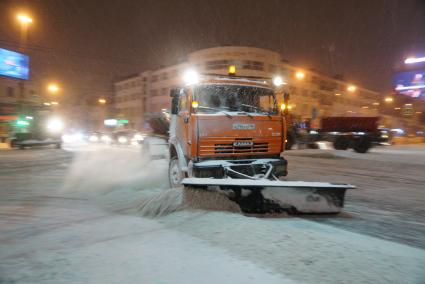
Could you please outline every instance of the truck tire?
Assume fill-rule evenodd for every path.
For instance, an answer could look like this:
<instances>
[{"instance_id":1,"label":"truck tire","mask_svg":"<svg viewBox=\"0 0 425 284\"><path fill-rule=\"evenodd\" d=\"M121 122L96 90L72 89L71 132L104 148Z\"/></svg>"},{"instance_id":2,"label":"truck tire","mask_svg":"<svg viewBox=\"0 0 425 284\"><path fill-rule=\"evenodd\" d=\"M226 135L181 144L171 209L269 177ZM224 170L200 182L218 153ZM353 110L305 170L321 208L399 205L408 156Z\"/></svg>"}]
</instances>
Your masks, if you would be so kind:
<instances>
[{"instance_id":1,"label":"truck tire","mask_svg":"<svg viewBox=\"0 0 425 284\"><path fill-rule=\"evenodd\" d=\"M358 153L366 153L370 148L372 144L371 140L369 137L363 136L365 137L360 137L354 141L354 144L353 149Z\"/></svg>"},{"instance_id":2,"label":"truck tire","mask_svg":"<svg viewBox=\"0 0 425 284\"><path fill-rule=\"evenodd\" d=\"M319 147L315 142L311 142L307 144L309 150L310 149L319 149Z\"/></svg>"},{"instance_id":3,"label":"truck tire","mask_svg":"<svg viewBox=\"0 0 425 284\"><path fill-rule=\"evenodd\" d=\"M17 147L16 140L17 139L11 139L9 143L10 143L10 148L14 148Z\"/></svg>"},{"instance_id":4,"label":"truck tire","mask_svg":"<svg viewBox=\"0 0 425 284\"><path fill-rule=\"evenodd\" d=\"M296 141L295 140L295 136L292 132L288 132L285 145L285 150L291 150Z\"/></svg>"},{"instance_id":5,"label":"truck tire","mask_svg":"<svg viewBox=\"0 0 425 284\"><path fill-rule=\"evenodd\" d=\"M143 141L143 143L141 147L142 149L142 156L146 161L162 159L168 159L168 141L163 138L155 137L146 137Z\"/></svg>"},{"instance_id":6,"label":"truck tire","mask_svg":"<svg viewBox=\"0 0 425 284\"><path fill-rule=\"evenodd\" d=\"M338 136L333 143L334 148L337 150L347 150L349 146L350 142L349 139L343 136Z\"/></svg>"},{"instance_id":7,"label":"truck tire","mask_svg":"<svg viewBox=\"0 0 425 284\"><path fill-rule=\"evenodd\" d=\"M175 188L181 185L181 181L183 179L183 175L178 162L178 158L179 157L175 156L170 159L168 173L169 171L169 183L171 188Z\"/></svg>"}]
</instances>

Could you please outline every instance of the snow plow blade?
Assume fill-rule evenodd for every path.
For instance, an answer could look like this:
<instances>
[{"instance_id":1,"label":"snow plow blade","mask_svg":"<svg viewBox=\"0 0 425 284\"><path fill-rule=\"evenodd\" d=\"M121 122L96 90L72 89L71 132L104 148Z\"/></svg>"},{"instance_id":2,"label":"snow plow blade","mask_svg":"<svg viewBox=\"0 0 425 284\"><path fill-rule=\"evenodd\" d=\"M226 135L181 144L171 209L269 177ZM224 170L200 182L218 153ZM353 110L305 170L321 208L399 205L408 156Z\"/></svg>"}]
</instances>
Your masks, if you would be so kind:
<instances>
[{"instance_id":1,"label":"snow plow blade","mask_svg":"<svg viewBox=\"0 0 425 284\"><path fill-rule=\"evenodd\" d=\"M356 188L349 184L328 183L318 182L288 181L283 181L263 179L223 179L201 178L186 178L181 181L186 189L200 189L216 191L224 194L231 200L238 204L242 212L247 213L270 213L287 212L291 214L322 214L339 213L343 207L346 189Z\"/></svg>"}]
</instances>

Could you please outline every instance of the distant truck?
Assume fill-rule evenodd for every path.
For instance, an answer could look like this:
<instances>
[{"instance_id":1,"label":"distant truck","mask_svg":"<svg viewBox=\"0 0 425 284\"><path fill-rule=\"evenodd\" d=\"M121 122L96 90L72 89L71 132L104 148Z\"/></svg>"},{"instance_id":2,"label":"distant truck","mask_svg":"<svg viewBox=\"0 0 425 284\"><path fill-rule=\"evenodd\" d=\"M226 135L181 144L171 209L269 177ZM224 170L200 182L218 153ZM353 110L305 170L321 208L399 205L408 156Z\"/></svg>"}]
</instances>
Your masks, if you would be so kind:
<instances>
[{"instance_id":1,"label":"distant truck","mask_svg":"<svg viewBox=\"0 0 425 284\"><path fill-rule=\"evenodd\" d=\"M286 149L291 149L294 144L305 145L312 148L316 148L316 142L323 141L331 142L336 150L346 150L350 148L359 153L365 153L374 145L386 143L390 140L389 133L378 129L378 123L379 117L323 117L319 128L311 128L308 121L304 123L292 123L292 127L288 131L287 142Z\"/></svg>"},{"instance_id":2,"label":"distant truck","mask_svg":"<svg viewBox=\"0 0 425 284\"><path fill-rule=\"evenodd\" d=\"M1 123L0 132L1 142L8 143L11 148L18 148L23 149L27 147L53 145L57 148L60 148L62 143L61 137L63 128L63 123L61 119L53 114L50 108L43 106L34 106L24 105L20 109L16 106L12 106L8 107L9 113L6 114L0 113Z\"/></svg>"}]
</instances>

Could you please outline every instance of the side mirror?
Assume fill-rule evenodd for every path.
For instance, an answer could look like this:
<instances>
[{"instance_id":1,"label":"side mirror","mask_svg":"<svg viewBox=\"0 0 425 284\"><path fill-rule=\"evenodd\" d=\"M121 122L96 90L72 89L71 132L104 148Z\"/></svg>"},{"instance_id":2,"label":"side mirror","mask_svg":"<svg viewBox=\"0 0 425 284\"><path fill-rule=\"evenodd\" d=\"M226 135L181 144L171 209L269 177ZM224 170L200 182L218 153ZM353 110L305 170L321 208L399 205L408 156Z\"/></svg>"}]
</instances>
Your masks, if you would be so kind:
<instances>
[{"instance_id":1,"label":"side mirror","mask_svg":"<svg viewBox=\"0 0 425 284\"><path fill-rule=\"evenodd\" d=\"M179 98L177 97L172 97L171 104L171 114L176 115L178 114L179 110Z\"/></svg>"},{"instance_id":2,"label":"side mirror","mask_svg":"<svg viewBox=\"0 0 425 284\"><path fill-rule=\"evenodd\" d=\"M287 116L289 111L288 112L289 106L288 108L289 104L289 97L290 97L289 93L285 92L283 95L283 101L286 107L285 108L283 111L283 113L286 117Z\"/></svg>"},{"instance_id":3,"label":"side mirror","mask_svg":"<svg viewBox=\"0 0 425 284\"><path fill-rule=\"evenodd\" d=\"M170 97L174 98L179 97L180 93L181 93L181 89L177 88L173 89L171 89L170 92Z\"/></svg>"},{"instance_id":4,"label":"side mirror","mask_svg":"<svg viewBox=\"0 0 425 284\"><path fill-rule=\"evenodd\" d=\"M179 98L181 91L181 89L177 88L170 90L171 103L171 114L176 115L178 114L179 110Z\"/></svg>"}]
</instances>

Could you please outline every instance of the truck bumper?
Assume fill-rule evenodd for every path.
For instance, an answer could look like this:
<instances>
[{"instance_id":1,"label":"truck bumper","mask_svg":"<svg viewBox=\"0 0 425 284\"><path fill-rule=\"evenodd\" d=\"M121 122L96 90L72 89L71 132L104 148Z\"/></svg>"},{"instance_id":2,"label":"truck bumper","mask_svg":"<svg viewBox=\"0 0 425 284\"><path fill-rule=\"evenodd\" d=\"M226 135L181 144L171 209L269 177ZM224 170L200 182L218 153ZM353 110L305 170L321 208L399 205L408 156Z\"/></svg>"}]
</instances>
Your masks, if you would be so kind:
<instances>
[{"instance_id":1,"label":"truck bumper","mask_svg":"<svg viewBox=\"0 0 425 284\"><path fill-rule=\"evenodd\" d=\"M232 169L242 173L248 176L254 176L258 174L263 174L268 169L268 165L271 165L273 167L271 173L278 178L287 175L287 160L281 157L282 158L264 159L252 159L230 160L209 160L196 163L192 163L192 176L202 178L226 178L226 168Z\"/></svg>"}]
</instances>

